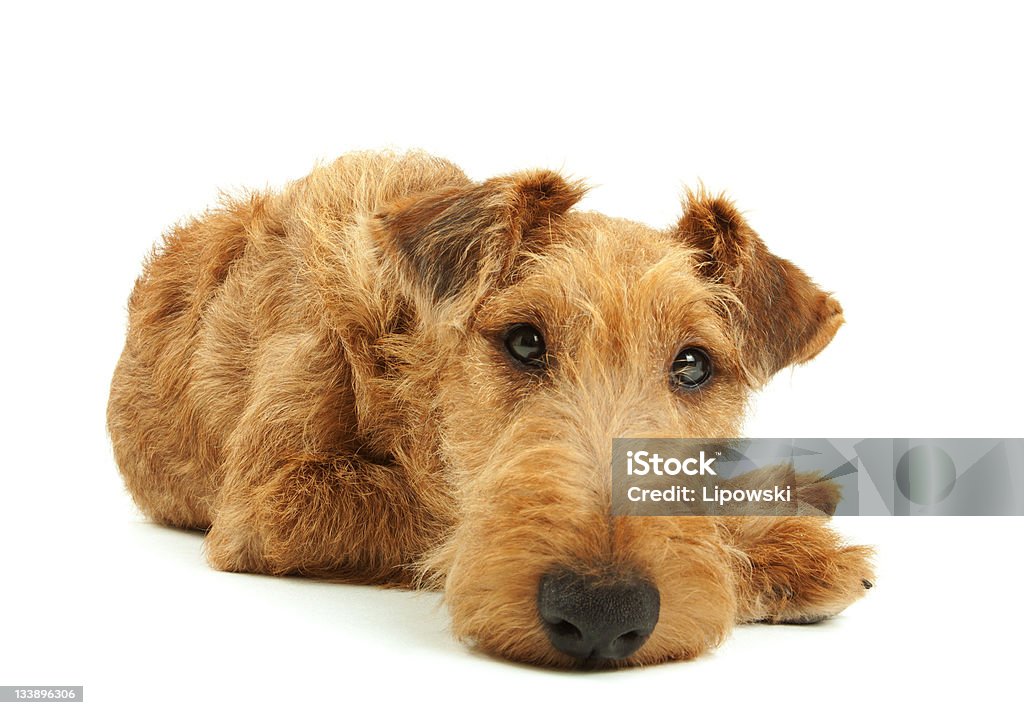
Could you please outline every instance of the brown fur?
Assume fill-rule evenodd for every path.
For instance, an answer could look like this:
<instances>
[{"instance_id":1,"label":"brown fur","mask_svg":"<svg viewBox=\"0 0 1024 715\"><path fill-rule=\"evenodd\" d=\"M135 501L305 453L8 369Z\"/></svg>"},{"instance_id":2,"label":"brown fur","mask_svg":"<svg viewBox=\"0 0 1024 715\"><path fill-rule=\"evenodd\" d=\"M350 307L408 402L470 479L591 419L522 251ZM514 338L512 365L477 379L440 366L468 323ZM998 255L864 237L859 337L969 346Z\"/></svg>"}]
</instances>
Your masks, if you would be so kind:
<instances>
[{"instance_id":1,"label":"brown fur","mask_svg":"<svg viewBox=\"0 0 1024 715\"><path fill-rule=\"evenodd\" d=\"M536 615L539 576L557 564L596 574L631 572L653 581L661 592L661 617L650 640L621 666L693 657L722 640L735 623L755 620L803 622L835 614L861 595L871 572L866 548L844 546L819 517L610 517L610 441L617 436L729 436L738 434L747 395L783 366L810 359L829 342L842 321L841 308L794 266L770 254L733 206L723 198L691 193L679 224L668 232L571 208L584 189L552 172L534 170L474 184L455 165L426 155L346 154L279 193L253 193L174 229L148 261L130 299L128 340L113 379L107 419L117 461L138 507L157 522L207 531L209 562L223 570L324 576L362 582L443 587L456 634L490 652L543 665L568 666L573 661L550 646ZM553 362L543 374L517 371L500 345L506 326L525 321L543 328ZM681 346L702 345L716 360L709 385L686 395L668 389L667 370Z\"/></svg>"}]
</instances>

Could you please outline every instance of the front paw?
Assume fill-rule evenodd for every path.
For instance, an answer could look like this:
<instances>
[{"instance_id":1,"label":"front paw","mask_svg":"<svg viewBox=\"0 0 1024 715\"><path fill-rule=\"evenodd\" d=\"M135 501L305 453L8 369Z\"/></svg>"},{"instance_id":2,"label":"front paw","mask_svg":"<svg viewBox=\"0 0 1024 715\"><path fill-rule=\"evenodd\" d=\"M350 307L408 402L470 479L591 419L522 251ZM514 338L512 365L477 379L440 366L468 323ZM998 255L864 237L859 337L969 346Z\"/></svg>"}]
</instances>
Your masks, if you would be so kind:
<instances>
[{"instance_id":1,"label":"front paw","mask_svg":"<svg viewBox=\"0 0 1024 715\"><path fill-rule=\"evenodd\" d=\"M871 562L872 548L861 546L846 546L827 553L816 554L812 560L784 581L773 586L766 604L767 610L764 620L775 623L807 624L816 623L836 615L865 594L867 590L874 586L874 575Z\"/></svg>"},{"instance_id":2,"label":"front paw","mask_svg":"<svg viewBox=\"0 0 1024 715\"><path fill-rule=\"evenodd\" d=\"M722 516L833 516L842 496L842 484L823 478L820 472L798 472L789 464L779 464L752 470L741 475L719 483L716 488L745 491L769 490L780 489L788 498L784 500L728 501L718 514Z\"/></svg>"},{"instance_id":3,"label":"front paw","mask_svg":"<svg viewBox=\"0 0 1024 715\"><path fill-rule=\"evenodd\" d=\"M799 505L798 510L803 511L802 507L806 505L817 511L829 516L834 515L839 502L842 496L842 486L834 481L823 479L818 472L798 473L796 477L796 492Z\"/></svg>"}]
</instances>

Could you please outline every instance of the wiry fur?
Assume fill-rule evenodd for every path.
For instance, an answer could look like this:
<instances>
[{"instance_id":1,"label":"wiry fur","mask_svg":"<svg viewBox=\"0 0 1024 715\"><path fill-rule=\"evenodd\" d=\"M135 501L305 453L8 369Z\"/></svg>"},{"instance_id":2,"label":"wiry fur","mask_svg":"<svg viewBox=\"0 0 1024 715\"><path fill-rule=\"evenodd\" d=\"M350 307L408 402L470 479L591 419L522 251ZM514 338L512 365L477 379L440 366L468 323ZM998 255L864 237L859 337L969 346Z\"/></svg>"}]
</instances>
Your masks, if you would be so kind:
<instances>
[{"instance_id":1,"label":"wiry fur","mask_svg":"<svg viewBox=\"0 0 1024 715\"><path fill-rule=\"evenodd\" d=\"M107 419L117 461L138 506L157 522L207 531L209 562L223 570L324 576L362 582L443 587L456 635L506 657L560 667L573 662L550 646L536 614L539 576L558 564L610 579L633 572L655 583L661 594L661 618L649 641L621 666L692 657L721 641L734 623L755 620L802 622L832 615L860 596L871 573L866 548L844 546L819 517L610 517L610 441L617 436L729 436L738 434L746 395L782 366L809 359L828 343L842 321L840 307L793 265L770 254L733 206L723 198L691 193L679 225L667 231L571 209L584 188L547 171L525 172L476 184L449 162L420 154L350 154L275 193L253 193L174 229L149 260L130 300L128 340L113 379ZM526 321L543 329L552 361L543 374L517 370L501 347L506 326ZM670 391L666 373L680 347L703 346L715 360L715 379L690 395Z\"/></svg>"}]
</instances>

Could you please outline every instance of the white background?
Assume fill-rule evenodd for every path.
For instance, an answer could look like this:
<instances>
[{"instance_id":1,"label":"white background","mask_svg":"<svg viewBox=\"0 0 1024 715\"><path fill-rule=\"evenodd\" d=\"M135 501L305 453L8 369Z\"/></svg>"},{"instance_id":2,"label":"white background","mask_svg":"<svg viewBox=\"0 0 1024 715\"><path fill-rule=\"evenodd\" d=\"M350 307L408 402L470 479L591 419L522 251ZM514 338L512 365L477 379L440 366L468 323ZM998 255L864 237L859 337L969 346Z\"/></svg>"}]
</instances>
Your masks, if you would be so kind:
<instances>
[{"instance_id":1,"label":"white background","mask_svg":"<svg viewBox=\"0 0 1024 715\"><path fill-rule=\"evenodd\" d=\"M797 262L842 301L849 322L817 361L782 374L760 395L746 433L753 436L1022 436L1020 367L1022 139L1020 21L1008 3L799 5L649 4L488 3L344 8L293 3L222 5L177 3L156 10L144 4L37 3L5 6L0 19L2 253L4 460L0 498L0 684L83 684L90 712L218 710L238 701L250 708L338 711L601 711L625 707L679 712L936 710L1004 711L1019 708L1021 518L845 519L837 526L852 538L879 546L878 587L840 618L816 627L743 627L718 651L695 662L604 674L560 674L492 660L452 641L438 596L214 572L202 561L200 536L145 524L122 490L104 431L105 392L124 336L126 299L146 251L170 224L213 203L218 190L280 184L352 148L420 147L452 159L477 178L540 165L589 179L594 187L582 206L664 227L676 219L684 182L729 192L774 251Z\"/></svg>"}]
</instances>

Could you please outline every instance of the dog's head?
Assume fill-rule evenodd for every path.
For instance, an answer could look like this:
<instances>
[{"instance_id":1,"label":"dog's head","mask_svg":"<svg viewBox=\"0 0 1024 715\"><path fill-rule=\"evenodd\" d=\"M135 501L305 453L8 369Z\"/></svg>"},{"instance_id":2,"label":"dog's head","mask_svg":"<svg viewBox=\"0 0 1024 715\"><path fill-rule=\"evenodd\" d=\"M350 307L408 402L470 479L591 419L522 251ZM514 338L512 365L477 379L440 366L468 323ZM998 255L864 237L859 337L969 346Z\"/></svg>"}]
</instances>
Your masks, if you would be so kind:
<instances>
[{"instance_id":1,"label":"dog's head","mask_svg":"<svg viewBox=\"0 0 1024 715\"><path fill-rule=\"evenodd\" d=\"M729 201L703 193L689 194L679 223L664 232L628 221L571 210L585 189L552 172L534 171L407 197L378 213L372 224L387 264L417 310L419 343L439 380L436 406L460 513L455 533L425 564L443 579L456 633L489 651L529 662L567 666L585 660L622 665L691 657L720 641L736 618L730 556L709 519L610 516L610 452L614 436L716 437L737 435L748 395L783 367L813 358L831 339L842 322L841 307L792 264L772 254Z\"/></svg>"}]
</instances>

